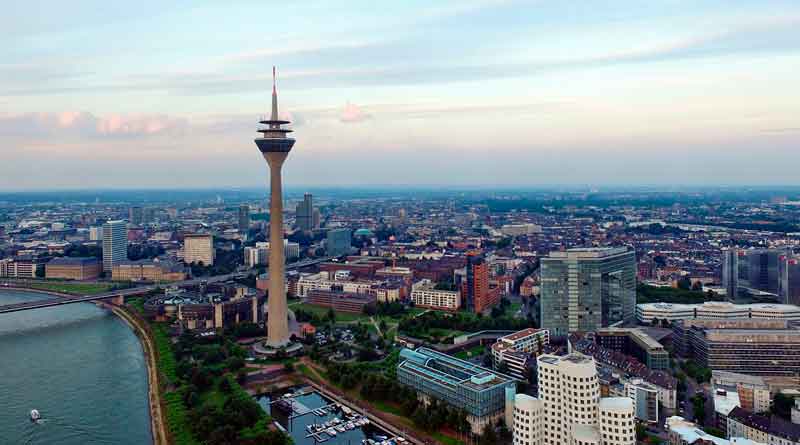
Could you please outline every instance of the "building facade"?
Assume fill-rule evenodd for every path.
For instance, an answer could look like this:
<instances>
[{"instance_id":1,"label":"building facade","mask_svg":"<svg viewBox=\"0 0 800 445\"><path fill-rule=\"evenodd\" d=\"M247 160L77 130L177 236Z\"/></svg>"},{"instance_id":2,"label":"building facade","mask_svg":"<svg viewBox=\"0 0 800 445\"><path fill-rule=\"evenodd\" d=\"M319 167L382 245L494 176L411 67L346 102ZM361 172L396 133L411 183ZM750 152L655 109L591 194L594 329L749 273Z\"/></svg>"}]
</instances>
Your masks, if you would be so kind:
<instances>
[{"instance_id":1,"label":"building facade","mask_svg":"<svg viewBox=\"0 0 800 445\"><path fill-rule=\"evenodd\" d=\"M502 363L506 364L508 368L508 374L514 377L524 381L528 379L528 361L542 354L544 350L549 344L549 332L544 329L527 328L509 335L499 338L492 346L491 350L494 364L496 368Z\"/></svg>"},{"instance_id":2,"label":"building facade","mask_svg":"<svg viewBox=\"0 0 800 445\"><path fill-rule=\"evenodd\" d=\"M504 417L506 404L507 388L512 394L516 385L514 380L472 363L426 348L422 347L415 350L403 349L400 354L401 360L397 368L397 378L400 383L415 389L424 398L433 398L456 408L465 410L473 432L479 434L489 425L493 425Z\"/></svg>"},{"instance_id":3,"label":"building facade","mask_svg":"<svg viewBox=\"0 0 800 445\"><path fill-rule=\"evenodd\" d=\"M551 252L549 256L541 259L541 327L549 330L551 336L565 336L574 331L594 331L602 327L617 325L634 320L636 300L636 266L635 253L624 248L581 248L558 252Z\"/></svg>"},{"instance_id":4,"label":"building facade","mask_svg":"<svg viewBox=\"0 0 800 445\"><path fill-rule=\"evenodd\" d=\"M93 280L98 278L102 272L102 264L97 258L91 257L82 257L76 258L62 257L60 258L54 258L45 265L46 273L46 278L51 279L86 280Z\"/></svg>"},{"instance_id":5,"label":"building facade","mask_svg":"<svg viewBox=\"0 0 800 445\"><path fill-rule=\"evenodd\" d=\"M412 285L411 298L415 306L440 310L454 311L458 310L461 305L461 293L456 291L436 289L436 284L426 278Z\"/></svg>"},{"instance_id":6,"label":"building facade","mask_svg":"<svg viewBox=\"0 0 800 445\"><path fill-rule=\"evenodd\" d=\"M471 253L467 255L466 278L462 283L461 293L464 306L467 310L477 313L481 313L491 307L499 303L501 296L499 287L490 287L489 276L489 264L482 255L475 253Z\"/></svg>"},{"instance_id":7,"label":"building facade","mask_svg":"<svg viewBox=\"0 0 800 445\"><path fill-rule=\"evenodd\" d=\"M119 220L115 221L108 221L102 225L102 233L103 271L110 273L114 265L127 260L128 231L125 221Z\"/></svg>"},{"instance_id":8,"label":"building facade","mask_svg":"<svg viewBox=\"0 0 800 445\"><path fill-rule=\"evenodd\" d=\"M349 254L351 250L351 230L344 228L339 228L337 229L332 229L327 231L325 245L326 251L329 256L337 257Z\"/></svg>"},{"instance_id":9,"label":"building facade","mask_svg":"<svg viewBox=\"0 0 800 445\"><path fill-rule=\"evenodd\" d=\"M581 445L591 444L610 445L635 445L635 427L633 401L627 397L601 398L597 370L593 358L577 353L573 353L565 356L543 355L537 358L539 382L539 398L543 404L542 426L545 432L541 443L545 445L560 445L564 444Z\"/></svg>"},{"instance_id":10,"label":"building facade","mask_svg":"<svg viewBox=\"0 0 800 445\"><path fill-rule=\"evenodd\" d=\"M213 235L209 234L184 234L183 259L186 264L198 264L202 263L205 266L213 266L215 259L215 251L213 241Z\"/></svg>"},{"instance_id":11,"label":"building facade","mask_svg":"<svg viewBox=\"0 0 800 445\"><path fill-rule=\"evenodd\" d=\"M751 319L723 320L694 319L677 322L673 329L673 343L677 352L686 357L694 360L701 366L717 370L756 375L775 376L783 375L788 376L800 374L800 331L784 320L755 320Z\"/></svg>"},{"instance_id":12,"label":"building facade","mask_svg":"<svg viewBox=\"0 0 800 445\"><path fill-rule=\"evenodd\" d=\"M728 302L707 302L700 304L649 303L637 305L636 313L637 321L642 324L652 324L654 320L674 322L680 320L688 320L697 318L710 319L770 319L794 321L800 321L800 306L789 304L758 303L754 304L736 304Z\"/></svg>"},{"instance_id":13,"label":"building facade","mask_svg":"<svg viewBox=\"0 0 800 445\"><path fill-rule=\"evenodd\" d=\"M112 280L117 281L146 281L161 282L180 281L185 279L188 275L186 268L182 265L165 261L143 260L137 261L127 261L115 264L112 270Z\"/></svg>"}]
</instances>

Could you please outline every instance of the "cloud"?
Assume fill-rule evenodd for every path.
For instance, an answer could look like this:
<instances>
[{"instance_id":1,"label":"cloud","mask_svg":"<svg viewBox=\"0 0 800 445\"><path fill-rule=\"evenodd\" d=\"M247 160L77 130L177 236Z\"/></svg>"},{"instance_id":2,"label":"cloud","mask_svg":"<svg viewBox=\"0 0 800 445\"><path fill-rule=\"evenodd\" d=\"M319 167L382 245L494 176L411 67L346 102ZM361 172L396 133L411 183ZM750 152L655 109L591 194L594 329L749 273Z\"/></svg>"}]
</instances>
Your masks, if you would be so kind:
<instances>
[{"instance_id":1,"label":"cloud","mask_svg":"<svg viewBox=\"0 0 800 445\"><path fill-rule=\"evenodd\" d=\"M339 118L340 121L346 123L351 123L362 122L371 119L371 115L364 112L361 108L354 104L348 102L345 106Z\"/></svg>"},{"instance_id":2,"label":"cloud","mask_svg":"<svg viewBox=\"0 0 800 445\"><path fill-rule=\"evenodd\" d=\"M0 114L0 136L72 136L94 138L127 138L146 137L160 135L180 135L188 128L188 123L185 119L163 115L136 115L114 114L98 116L88 112L67 111L65 112L50 112L11 114Z\"/></svg>"}]
</instances>

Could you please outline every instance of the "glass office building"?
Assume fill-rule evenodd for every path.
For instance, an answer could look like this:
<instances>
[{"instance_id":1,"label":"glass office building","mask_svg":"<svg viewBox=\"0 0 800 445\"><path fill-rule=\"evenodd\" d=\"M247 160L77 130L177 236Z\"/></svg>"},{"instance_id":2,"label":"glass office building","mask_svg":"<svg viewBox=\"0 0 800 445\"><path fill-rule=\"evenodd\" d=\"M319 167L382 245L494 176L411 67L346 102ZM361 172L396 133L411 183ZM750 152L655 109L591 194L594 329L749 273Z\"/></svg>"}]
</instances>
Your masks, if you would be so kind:
<instances>
[{"instance_id":1,"label":"glass office building","mask_svg":"<svg viewBox=\"0 0 800 445\"><path fill-rule=\"evenodd\" d=\"M556 252L551 252L549 256L541 259L541 328L549 330L551 337L564 336L576 331L595 331L601 327L614 326L635 322L636 290L636 261L634 251L624 248L579 248Z\"/></svg>"},{"instance_id":2,"label":"glass office building","mask_svg":"<svg viewBox=\"0 0 800 445\"><path fill-rule=\"evenodd\" d=\"M423 395L447 403L452 406L466 411L473 431L480 432L487 425L503 417L506 403L506 389L515 391L516 384L514 379L474 364L421 346L416 350L404 349L400 352L401 360L397 369L398 382L413 388Z\"/></svg>"}]
</instances>

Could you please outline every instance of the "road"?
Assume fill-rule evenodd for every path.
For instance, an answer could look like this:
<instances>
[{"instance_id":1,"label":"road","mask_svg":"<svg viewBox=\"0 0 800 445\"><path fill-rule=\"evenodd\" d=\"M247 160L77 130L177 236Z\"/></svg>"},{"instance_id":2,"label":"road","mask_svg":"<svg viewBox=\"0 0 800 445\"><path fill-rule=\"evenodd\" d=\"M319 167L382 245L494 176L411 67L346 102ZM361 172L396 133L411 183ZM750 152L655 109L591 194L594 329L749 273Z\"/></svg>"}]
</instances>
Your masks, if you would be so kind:
<instances>
[{"instance_id":1,"label":"road","mask_svg":"<svg viewBox=\"0 0 800 445\"><path fill-rule=\"evenodd\" d=\"M123 296L139 295L147 293L160 287L160 284L149 284L126 289L116 290L94 295L72 296L55 292L47 292L57 298L0 306L0 314L37 309L62 305L101 300ZM176 282L169 283L170 286L191 286L203 283L212 283L244 278L256 274L254 270L240 271L227 274L208 277L202 277ZM328 261L330 257L324 257L287 264L286 270L297 269ZM0 281L0 287L26 287L24 281Z\"/></svg>"}]
</instances>

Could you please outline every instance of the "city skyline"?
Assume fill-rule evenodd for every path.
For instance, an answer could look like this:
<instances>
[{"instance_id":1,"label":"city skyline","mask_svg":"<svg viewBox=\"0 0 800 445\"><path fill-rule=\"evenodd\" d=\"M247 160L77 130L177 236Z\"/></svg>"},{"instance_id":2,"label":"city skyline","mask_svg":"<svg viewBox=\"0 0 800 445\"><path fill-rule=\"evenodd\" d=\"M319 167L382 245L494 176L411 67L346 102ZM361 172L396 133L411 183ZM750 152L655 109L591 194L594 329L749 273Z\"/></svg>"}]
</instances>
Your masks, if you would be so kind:
<instances>
[{"instance_id":1,"label":"city skyline","mask_svg":"<svg viewBox=\"0 0 800 445\"><path fill-rule=\"evenodd\" d=\"M789 1L751 2L596 2L591 8L545 2L481 0L446 4L332 6L322 2L282 6L281 21L269 19L270 6L235 4L198 6L149 4L126 14L95 2L48 7L46 16L34 5L13 5L0 21L7 35L0 65L0 155L0 187L11 190L110 187L258 187L259 166L244 140L253 135L252 121L268 113L271 65L280 66L279 87L285 94L285 116L303 130L302 149L286 172L287 186L448 185L532 186L582 184L691 184L768 185L797 184L800 99L795 83L800 47L800 5ZM213 42L202 38L214 32Z\"/></svg>"}]
</instances>

